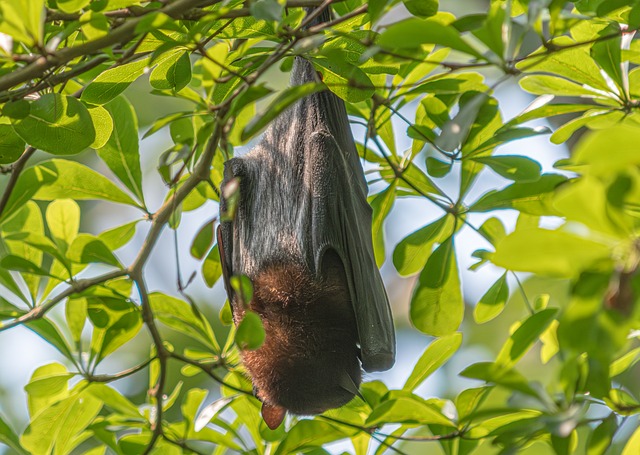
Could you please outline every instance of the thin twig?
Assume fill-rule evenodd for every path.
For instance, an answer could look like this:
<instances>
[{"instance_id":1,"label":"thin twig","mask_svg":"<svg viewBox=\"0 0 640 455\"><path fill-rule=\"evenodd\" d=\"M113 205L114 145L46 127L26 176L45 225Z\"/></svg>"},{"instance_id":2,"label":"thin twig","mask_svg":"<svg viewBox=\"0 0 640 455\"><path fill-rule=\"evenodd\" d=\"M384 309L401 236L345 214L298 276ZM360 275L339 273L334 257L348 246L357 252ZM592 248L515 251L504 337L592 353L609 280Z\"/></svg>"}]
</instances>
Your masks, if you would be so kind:
<instances>
[{"instance_id":1,"label":"thin twig","mask_svg":"<svg viewBox=\"0 0 640 455\"><path fill-rule=\"evenodd\" d=\"M131 276L137 286L141 302L142 312L144 322L148 329L154 342L157 352L157 358L160 364L158 381L152 392L156 399L155 418L151 426L152 434L152 438L142 455L148 455L155 445L159 437L163 435L162 419L163 417L163 404L164 388L166 384L167 369L166 366L167 359L170 354L164 345L162 338L156 325L152 309L150 303L148 292L144 278L140 270L135 273Z\"/></svg>"},{"instance_id":2,"label":"thin twig","mask_svg":"<svg viewBox=\"0 0 640 455\"><path fill-rule=\"evenodd\" d=\"M518 276L515 272L511 271L511 273L514 277L517 283L522 296L526 306L529 311L532 315L535 314L535 311L529 300L527 295L521 282Z\"/></svg>"},{"instance_id":3,"label":"thin twig","mask_svg":"<svg viewBox=\"0 0 640 455\"><path fill-rule=\"evenodd\" d=\"M127 271L119 269L88 279L84 279L73 281L67 289L54 298L39 306L32 309L23 315L17 318L0 324L0 332L7 330L18 325L25 324L31 321L36 320L42 317L57 304L67 298L75 294L110 280L127 275Z\"/></svg>"},{"instance_id":4,"label":"thin twig","mask_svg":"<svg viewBox=\"0 0 640 455\"><path fill-rule=\"evenodd\" d=\"M145 369L151 362L158 357L154 356L146 360L140 364L130 368L114 374L88 375L87 378L90 382L94 382L105 383L111 382L127 377Z\"/></svg>"},{"instance_id":5,"label":"thin twig","mask_svg":"<svg viewBox=\"0 0 640 455\"><path fill-rule=\"evenodd\" d=\"M36 151L35 147L28 146L18 160L12 165L10 178L0 200L0 218L1 218L21 173L27 162Z\"/></svg>"},{"instance_id":6,"label":"thin twig","mask_svg":"<svg viewBox=\"0 0 640 455\"><path fill-rule=\"evenodd\" d=\"M252 391L245 390L227 383L221 378L213 372L213 369L219 365L215 364L208 364L204 363L194 360L182 355L175 352L171 352L171 357L184 363L191 365L200 369L209 376L217 382L225 387L240 393L248 395L253 395Z\"/></svg>"},{"instance_id":7,"label":"thin twig","mask_svg":"<svg viewBox=\"0 0 640 455\"><path fill-rule=\"evenodd\" d=\"M136 35L136 28L143 19L142 17L137 17L112 30L104 36L80 45L66 48L40 57L31 64L0 77L0 92L35 78L41 77L47 70L65 65L76 58L97 52L115 45L130 42ZM179 18L184 12L202 4L204 0L176 0L157 10L173 18Z\"/></svg>"}]
</instances>

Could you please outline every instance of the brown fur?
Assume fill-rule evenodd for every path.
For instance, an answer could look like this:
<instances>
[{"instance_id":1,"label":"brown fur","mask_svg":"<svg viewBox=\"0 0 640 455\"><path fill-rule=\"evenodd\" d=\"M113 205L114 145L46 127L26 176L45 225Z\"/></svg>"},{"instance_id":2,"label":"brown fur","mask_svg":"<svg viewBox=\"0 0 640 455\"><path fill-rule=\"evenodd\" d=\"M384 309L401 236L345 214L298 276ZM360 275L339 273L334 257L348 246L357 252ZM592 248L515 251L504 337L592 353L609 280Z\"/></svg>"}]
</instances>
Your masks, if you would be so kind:
<instances>
[{"instance_id":1,"label":"brown fur","mask_svg":"<svg viewBox=\"0 0 640 455\"><path fill-rule=\"evenodd\" d=\"M330 252L325 256L323 278L317 279L305 268L296 264L275 264L265 268L253 279L254 293L251 309L261 316L267 336L264 344L257 350L243 352L242 357L260 399L269 405L282 407L295 414L313 414L344 405L354 397L354 391L361 383L361 371L358 358L357 329L342 264L335 253ZM350 391L344 387L350 379L355 386ZM243 314L236 314L236 323L242 319Z\"/></svg>"}]
</instances>

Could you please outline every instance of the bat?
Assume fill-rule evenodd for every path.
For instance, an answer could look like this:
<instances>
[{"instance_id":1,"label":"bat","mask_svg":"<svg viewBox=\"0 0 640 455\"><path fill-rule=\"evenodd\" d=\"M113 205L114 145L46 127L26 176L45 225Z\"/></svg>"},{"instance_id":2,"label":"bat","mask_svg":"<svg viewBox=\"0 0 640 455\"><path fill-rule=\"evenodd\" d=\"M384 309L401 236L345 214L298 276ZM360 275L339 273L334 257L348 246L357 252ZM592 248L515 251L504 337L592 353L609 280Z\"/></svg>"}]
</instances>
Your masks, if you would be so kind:
<instances>
[{"instance_id":1,"label":"bat","mask_svg":"<svg viewBox=\"0 0 640 455\"><path fill-rule=\"evenodd\" d=\"M245 275L252 281L254 292L248 308L260 315L266 334L265 343L256 350L242 350L242 360L254 386L255 395L262 401L262 416L271 429L278 427L288 412L299 415L313 415L344 405L357 395L363 369L368 372L388 370L395 362L395 333L388 299L374 258L371 229L372 210L367 202L367 185L351 131L344 102L327 89L299 100L271 123L260 142L244 156L232 158L225 163L220 208L222 221L217 232L224 282L237 326L246 312L245 304L230 285L230 276ZM311 62L296 56L291 75L291 86L321 81ZM231 202L224 192L233 185L237 185L235 208L232 220L223 221ZM330 20L326 9L318 21Z\"/></svg>"}]
</instances>

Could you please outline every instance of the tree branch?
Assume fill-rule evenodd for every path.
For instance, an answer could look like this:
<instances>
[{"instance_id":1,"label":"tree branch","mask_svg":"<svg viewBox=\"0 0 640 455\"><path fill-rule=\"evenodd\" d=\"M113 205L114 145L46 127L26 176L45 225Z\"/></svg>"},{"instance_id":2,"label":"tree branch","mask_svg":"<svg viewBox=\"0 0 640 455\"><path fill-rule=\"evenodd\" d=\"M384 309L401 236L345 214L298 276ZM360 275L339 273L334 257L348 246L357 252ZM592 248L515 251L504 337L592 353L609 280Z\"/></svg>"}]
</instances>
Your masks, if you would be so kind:
<instances>
[{"instance_id":1,"label":"tree branch","mask_svg":"<svg viewBox=\"0 0 640 455\"><path fill-rule=\"evenodd\" d=\"M125 43L133 39L136 34L136 28L143 18L137 17L110 31L107 35L92 41L77 46L65 48L57 52L40 57L34 62L20 69L14 71L0 78L0 91L4 91L17 85L39 77L48 69L64 65L76 58L94 53L120 43ZM187 11L202 4L204 0L177 0L157 10L174 18L180 17Z\"/></svg>"},{"instance_id":2,"label":"tree branch","mask_svg":"<svg viewBox=\"0 0 640 455\"><path fill-rule=\"evenodd\" d=\"M157 355L146 360L140 364L125 370L119 372L114 374L88 375L86 377L88 381L93 382L106 383L111 382L127 377L145 369L153 360L157 359Z\"/></svg>"},{"instance_id":3,"label":"tree branch","mask_svg":"<svg viewBox=\"0 0 640 455\"><path fill-rule=\"evenodd\" d=\"M11 167L10 171L11 173L10 178L0 200L0 220L9 200L14 188L23 169L27 162L36 151L35 147L28 146L20 157Z\"/></svg>"},{"instance_id":4,"label":"tree branch","mask_svg":"<svg viewBox=\"0 0 640 455\"><path fill-rule=\"evenodd\" d=\"M79 293L94 286L101 284L107 281L127 275L127 270L118 269L89 279L83 279L72 282L70 286L64 291L44 304L34 308L20 317L4 323L0 323L0 332L4 331L21 324L24 324L42 317L57 304L67 298L74 294Z\"/></svg>"}]
</instances>

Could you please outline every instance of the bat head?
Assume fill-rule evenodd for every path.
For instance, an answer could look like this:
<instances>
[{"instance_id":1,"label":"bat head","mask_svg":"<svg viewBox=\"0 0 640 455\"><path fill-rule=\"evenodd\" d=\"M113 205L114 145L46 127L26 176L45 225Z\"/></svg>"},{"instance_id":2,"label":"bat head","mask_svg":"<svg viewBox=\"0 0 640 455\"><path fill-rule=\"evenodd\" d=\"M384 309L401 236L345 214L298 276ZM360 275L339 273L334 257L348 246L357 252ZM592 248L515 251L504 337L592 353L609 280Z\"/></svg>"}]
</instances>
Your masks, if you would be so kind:
<instances>
[{"instance_id":1,"label":"bat head","mask_svg":"<svg viewBox=\"0 0 640 455\"><path fill-rule=\"evenodd\" d=\"M263 400L263 415L269 426L277 427L284 417L285 411L302 415L316 414L346 404L357 394L362 374L360 367L357 328L343 266L337 254L331 251L325 254L321 275L319 279L299 264L283 262L267 266L253 279L254 293L251 309L261 315L266 334L265 343L258 350L242 352L243 362L251 377L259 399Z\"/></svg>"}]
</instances>

